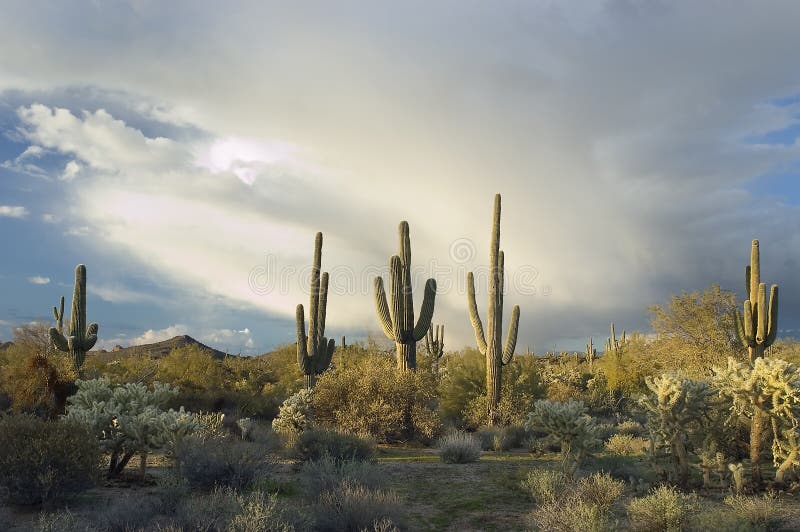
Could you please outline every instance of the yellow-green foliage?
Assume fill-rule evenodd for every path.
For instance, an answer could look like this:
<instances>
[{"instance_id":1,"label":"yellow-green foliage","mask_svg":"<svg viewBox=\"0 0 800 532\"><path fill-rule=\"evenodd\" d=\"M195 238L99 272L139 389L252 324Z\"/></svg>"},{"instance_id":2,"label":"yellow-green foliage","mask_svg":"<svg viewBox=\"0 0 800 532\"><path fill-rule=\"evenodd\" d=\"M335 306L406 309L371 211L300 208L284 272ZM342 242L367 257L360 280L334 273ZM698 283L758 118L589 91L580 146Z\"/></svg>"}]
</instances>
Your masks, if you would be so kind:
<instances>
[{"instance_id":1,"label":"yellow-green foliage","mask_svg":"<svg viewBox=\"0 0 800 532\"><path fill-rule=\"evenodd\" d=\"M443 359L442 377L439 385L440 401L440 411L443 419L470 429L475 429L488 423L488 412L486 396L486 388L485 357L474 349L466 349L462 351L447 354ZM498 424L511 425L523 423L537 399L544 397L545 389L540 377L540 368L534 357L525 357L517 356L504 368L500 400L496 411Z\"/></svg>"},{"instance_id":2,"label":"yellow-green foliage","mask_svg":"<svg viewBox=\"0 0 800 532\"><path fill-rule=\"evenodd\" d=\"M655 489L647 496L635 499L627 505L628 516L632 530L640 532L680 532L688 521L690 516L690 512L694 506L691 498L682 494L673 488L663 486Z\"/></svg>"},{"instance_id":3,"label":"yellow-green foliage","mask_svg":"<svg viewBox=\"0 0 800 532\"><path fill-rule=\"evenodd\" d=\"M421 363L429 357L421 357L416 372L398 371L392 357L376 354L354 357L348 352L348 356L337 359L337 366L319 377L315 387L313 397L315 422L326 426L337 427L350 432L369 434L381 442L400 441L415 439L429 441L437 436L441 425L437 410L436 379L429 367Z\"/></svg>"}]
</instances>

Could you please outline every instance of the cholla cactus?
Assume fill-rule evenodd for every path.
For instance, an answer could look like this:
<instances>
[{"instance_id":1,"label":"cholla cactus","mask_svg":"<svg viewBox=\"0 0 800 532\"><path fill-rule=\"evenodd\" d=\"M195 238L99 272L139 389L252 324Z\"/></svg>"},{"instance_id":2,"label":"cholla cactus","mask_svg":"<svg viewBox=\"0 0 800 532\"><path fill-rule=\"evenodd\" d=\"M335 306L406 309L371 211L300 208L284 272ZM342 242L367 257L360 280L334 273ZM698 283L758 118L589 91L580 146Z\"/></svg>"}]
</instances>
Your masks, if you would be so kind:
<instances>
[{"instance_id":1,"label":"cholla cactus","mask_svg":"<svg viewBox=\"0 0 800 532\"><path fill-rule=\"evenodd\" d=\"M240 429L241 435L242 440L249 440L252 434L255 424L251 418L247 417L238 419L236 423L238 428Z\"/></svg>"},{"instance_id":2,"label":"cholla cactus","mask_svg":"<svg viewBox=\"0 0 800 532\"><path fill-rule=\"evenodd\" d=\"M86 268L83 264L76 266L75 275L75 283L68 332L64 334L63 326L64 298L62 297L60 303L60 311L54 306L53 311L57 326L50 328L49 333L52 344L57 349L63 352L69 353L73 360L73 366L76 373L80 374L81 368L84 362L86 352L92 349L96 343L99 326L95 323L86 324Z\"/></svg>"},{"instance_id":3,"label":"cholla cactus","mask_svg":"<svg viewBox=\"0 0 800 532\"><path fill-rule=\"evenodd\" d=\"M757 358L751 368L748 364L729 359L726 368L714 368L714 383L720 393L732 401L732 413L751 419L750 450L753 482L757 488L761 481L760 461L761 457L760 446L763 429L762 421L770 421L773 431L773 458L777 467L776 482L783 483L786 472L793 466L798 464L799 451L798 444L798 423L800 419L800 372L795 365L780 359L766 358Z\"/></svg>"},{"instance_id":4,"label":"cholla cactus","mask_svg":"<svg viewBox=\"0 0 800 532\"><path fill-rule=\"evenodd\" d=\"M195 417L198 423L199 428L196 435L202 439L210 439L223 436L225 433L223 426L225 414L220 412L201 412L195 413Z\"/></svg>"},{"instance_id":5,"label":"cholla cactus","mask_svg":"<svg viewBox=\"0 0 800 532\"><path fill-rule=\"evenodd\" d=\"M311 424L312 397L313 393L312 390L302 389L285 400L279 408L279 413L272 423L273 430L291 440L295 438L307 428Z\"/></svg>"},{"instance_id":6,"label":"cholla cactus","mask_svg":"<svg viewBox=\"0 0 800 532\"><path fill-rule=\"evenodd\" d=\"M647 411L651 434L657 438L651 449L668 446L672 457L678 484L684 488L688 483L689 461L686 443L701 427L703 421L711 407L709 400L713 393L707 383L686 378L670 373L654 378L648 377L645 381L652 394L640 398L640 403Z\"/></svg>"},{"instance_id":7,"label":"cholla cactus","mask_svg":"<svg viewBox=\"0 0 800 532\"><path fill-rule=\"evenodd\" d=\"M547 433L549 439L560 445L562 456L562 467L565 473L573 476L584 460L593 452L601 448L602 442L599 437L599 429L595 420L587 414L587 409L583 402L570 399L566 402L558 402L546 400L537 400L534 406L534 411L529 414L525 425L526 429Z\"/></svg>"},{"instance_id":8,"label":"cholla cactus","mask_svg":"<svg viewBox=\"0 0 800 532\"><path fill-rule=\"evenodd\" d=\"M170 450L183 437L197 430L199 425L194 415L182 410L164 410L165 403L177 395L177 390L168 385L156 382L151 389L141 383L131 383L113 387L107 378L82 381L77 381L78 391L68 400L69 404L65 418L85 423L97 436L102 447L112 455L107 475L111 478L120 475L133 455L140 454L140 471L144 476L147 454L153 450L164 449Z\"/></svg>"}]
</instances>

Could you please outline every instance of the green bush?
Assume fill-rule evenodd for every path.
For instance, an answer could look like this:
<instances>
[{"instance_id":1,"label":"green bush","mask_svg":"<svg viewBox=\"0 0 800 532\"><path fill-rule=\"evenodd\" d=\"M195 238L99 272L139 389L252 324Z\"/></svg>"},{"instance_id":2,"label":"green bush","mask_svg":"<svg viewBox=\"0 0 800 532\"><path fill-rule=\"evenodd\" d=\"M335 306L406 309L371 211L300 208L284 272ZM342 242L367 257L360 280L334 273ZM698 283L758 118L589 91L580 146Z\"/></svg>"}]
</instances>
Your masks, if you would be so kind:
<instances>
[{"instance_id":1,"label":"green bush","mask_svg":"<svg viewBox=\"0 0 800 532\"><path fill-rule=\"evenodd\" d=\"M614 479L606 473L597 473L581 479L576 482L560 471L534 470L522 483L522 487L531 494L538 506L532 513L531 518L541 530L572 531L604 531L611 530L610 509L624 492L624 482Z\"/></svg>"},{"instance_id":2,"label":"green bush","mask_svg":"<svg viewBox=\"0 0 800 532\"><path fill-rule=\"evenodd\" d=\"M629 434L615 434L608 439L605 444L606 450L612 453L627 456L644 454L649 446L649 441L643 438L633 436Z\"/></svg>"},{"instance_id":3,"label":"green bush","mask_svg":"<svg viewBox=\"0 0 800 532\"><path fill-rule=\"evenodd\" d=\"M374 442L366 438L336 430L318 429L308 429L299 436L292 450L293 456L302 461L320 460L324 457L329 457L335 460L350 460L365 461L371 458L375 450Z\"/></svg>"},{"instance_id":4,"label":"green bush","mask_svg":"<svg viewBox=\"0 0 800 532\"><path fill-rule=\"evenodd\" d=\"M475 462L479 460L481 453L481 442L475 435L461 431L455 431L442 437L438 444L440 455L440 459L445 463L464 463Z\"/></svg>"},{"instance_id":5,"label":"green bush","mask_svg":"<svg viewBox=\"0 0 800 532\"><path fill-rule=\"evenodd\" d=\"M346 481L341 484L336 490L328 491L321 494L318 501L311 509L315 518L315 530L337 532L357 532L376 528L377 524L388 519L397 526L404 521L404 512L401 499L392 491L372 489Z\"/></svg>"},{"instance_id":6,"label":"green bush","mask_svg":"<svg viewBox=\"0 0 800 532\"><path fill-rule=\"evenodd\" d=\"M750 497L738 495L728 496L724 502L726 507L738 518L746 523L754 530L769 530L776 529L783 517L783 512L779 501L773 496L768 494L758 497Z\"/></svg>"},{"instance_id":7,"label":"green bush","mask_svg":"<svg viewBox=\"0 0 800 532\"><path fill-rule=\"evenodd\" d=\"M263 449L258 445L226 438L203 439L191 436L184 439L177 447L176 460L179 474L191 488L208 489L219 487L244 488L249 486L267 471L268 466L265 462Z\"/></svg>"},{"instance_id":8,"label":"green bush","mask_svg":"<svg viewBox=\"0 0 800 532\"><path fill-rule=\"evenodd\" d=\"M347 461L335 460L327 456L320 459L304 463L300 472L300 483L307 498L315 501L322 493L337 489L339 485L345 482L352 484L357 484L374 490L380 486L380 475L371 462L345 460Z\"/></svg>"},{"instance_id":9,"label":"green bush","mask_svg":"<svg viewBox=\"0 0 800 532\"><path fill-rule=\"evenodd\" d=\"M443 419L460 427L472 430L487 424L485 357L474 349L467 349L457 353L449 354L444 360L443 376L439 385L440 403L440 410ZM504 366L500 400L498 406L498 422L504 425L519 425L523 423L527 414L531 410L536 399L544 397L545 388L539 376L539 367L534 357L515 357L509 365Z\"/></svg>"},{"instance_id":10,"label":"green bush","mask_svg":"<svg viewBox=\"0 0 800 532\"><path fill-rule=\"evenodd\" d=\"M627 505L627 512L632 530L643 532L679 532L688 521L692 505L690 499L672 487L661 486L653 490L650 495L635 499Z\"/></svg>"},{"instance_id":11,"label":"green bush","mask_svg":"<svg viewBox=\"0 0 800 532\"><path fill-rule=\"evenodd\" d=\"M565 473L559 470L541 469L536 469L528 473L527 477L521 482L522 489L539 505L543 505L555 502L561 500L570 488L570 480Z\"/></svg>"},{"instance_id":12,"label":"green bush","mask_svg":"<svg viewBox=\"0 0 800 532\"><path fill-rule=\"evenodd\" d=\"M26 415L0 416L0 486L11 504L26 505L41 503L62 496L79 492L92 486L96 480L102 456L101 451L95 438L83 425L71 422L56 422L46 421Z\"/></svg>"},{"instance_id":13,"label":"green bush","mask_svg":"<svg viewBox=\"0 0 800 532\"><path fill-rule=\"evenodd\" d=\"M380 355L367 355L357 358L348 358L338 361L336 367L320 376L315 386L313 396L313 409L316 424L355 433L368 434L380 442L390 442L418 440L424 443L431 441L440 433L441 425L437 409L436 382L434 373L422 366L413 372L398 372L393 357Z\"/></svg>"}]
</instances>

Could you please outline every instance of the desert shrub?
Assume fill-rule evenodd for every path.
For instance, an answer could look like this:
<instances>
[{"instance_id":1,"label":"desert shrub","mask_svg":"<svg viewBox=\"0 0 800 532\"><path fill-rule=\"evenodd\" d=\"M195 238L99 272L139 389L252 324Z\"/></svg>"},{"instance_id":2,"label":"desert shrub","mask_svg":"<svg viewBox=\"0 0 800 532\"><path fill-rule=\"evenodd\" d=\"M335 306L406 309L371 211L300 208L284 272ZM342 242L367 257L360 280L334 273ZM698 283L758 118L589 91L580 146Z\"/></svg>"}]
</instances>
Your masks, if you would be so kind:
<instances>
[{"instance_id":1,"label":"desert shrub","mask_svg":"<svg viewBox=\"0 0 800 532\"><path fill-rule=\"evenodd\" d=\"M399 524L403 522L404 513L401 499L392 491L388 490L372 489L348 482L343 482L338 489L322 493L312 509L317 530L326 531L359 532L366 529L373 529L377 523L389 519L392 523Z\"/></svg>"},{"instance_id":2,"label":"desert shrub","mask_svg":"<svg viewBox=\"0 0 800 532\"><path fill-rule=\"evenodd\" d=\"M131 492L112 498L105 504L98 508L92 517L94 525L101 530L122 531L147 529L159 513L161 502L158 497L146 494Z\"/></svg>"},{"instance_id":3,"label":"desert shrub","mask_svg":"<svg viewBox=\"0 0 800 532\"><path fill-rule=\"evenodd\" d=\"M577 499L566 503L550 503L537 507L531 514L531 519L539 530L557 532L606 532L612 530L612 528L608 514L603 512L600 507Z\"/></svg>"},{"instance_id":4,"label":"desert shrub","mask_svg":"<svg viewBox=\"0 0 800 532\"><path fill-rule=\"evenodd\" d=\"M316 428L307 430L299 436L292 450L293 456L301 461L318 460L327 456L335 460L352 460L365 461L371 458L375 450L375 443L369 439L341 431Z\"/></svg>"},{"instance_id":5,"label":"desert shrub","mask_svg":"<svg viewBox=\"0 0 800 532\"><path fill-rule=\"evenodd\" d=\"M561 471L543 470L533 470L522 483L522 488L532 496L537 506L531 514L532 521L540 530L571 531L604 531L611 530L610 509L624 491L624 483L603 473L598 473L575 481Z\"/></svg>"},{"instance_id":6,"label":"desert shrub","mask_svg":"<svg viewBox=\"0 0 800 532\"><path fill-rule=\"evenodd\" d=\"M36 532L86 532L94 529L91 525L67 508L49 512L41 512L36 526ZM9 522L6 527L11 527L11 523ZM4 525L1 520L0 525ZM2 529L6 529L5 525Z\"/></svg>"},{"instance_id":7,"label":"desert shrub","mask_svg":"<svg viewBox=\"0 0 800 532\"><path fill-rule=\"evenodd\" d=\"M653 490L650 495L632 500L626 507L628 516L632 530L643 532L680 531L688 521L692 504L689 498L671 487L662 486Z\"/></svg>"},{"instance_id":8,"label":"desert shrub","mask_svg":"<svg viewBox=\"0 0 800 532\"><path fill-rule=\"evenodd\" d=\"M397 372L393 357L378 355L368 355L355 359L348 359L320 377L315 386L313 396L313 409L316 424L329 427L336 427L349 432L369 434L380 442L408 441L414 439L427 443L437 436L441 427L437 410L436 381L433 373L422 368L412 372Z\"/></svg>"},{"instance_id":9,"label":"desert shrub","mask_svg":"<svg viewBox=\"0 0 800 532\"><path fill-rule=\"evenodd\" d=\"M616 428L616 432L621 435L629 435L637 437L641 437L648 433L643 425L637 421L633 420L626 420L617 424Z\"/></svg>"},{"instance_id":10,"label":"desert shrub","mask_svg":"<svg viewBox=\"0 0 800 532\"><path fill-rule=\"evenodd\" d=\"M219 486L237 488L244 488L249 486L266 471L262 449L257 445L228 438L216 438L205 440L192 436L184 439L177 447L176 460L179 474L191 488L209 489Z\"/></svg>"},{"instance_id":11,"label":"desert shrub","mask_svg":"<svg viewBox=\"0 0 800 532\"><path fill-rule=\"evenodd\" d=\"M439 441L438 445L441 460L446 463L464 463L475 462L479 460L481 453L481 444L479 439L472 434L461 431L455 431L442 437Z\"/></svg>"},{"instance_id":12,"label":"desert shrub","mask_svg":"<svg viewBox=\"0 0 800 532\"><path fill-rule=\"evenodd\" d=\"M564 471L572 476L586 458L600 446L597 425L594 419L586 414L586 408L582 402L569 400L565 403L559 403L546 400L540 400L535 403L534 411L530 413L526 425L527 429L547 434L546 438L559 444L562 456L562 464Z\"/></svg>"},{"instance_id":13,"label":"desert shrub","mask_svg":"<svg viewBox=\"0 0 800 532\"><path fill-rule=\"evenodd\" d=\"M521 482L521 488L539 505L543 505L555 502L561 500L571 488L570 484L570 480L561 470L540 469L536 469L528 473L527 477Z\"/></svg>"},{"instance_id":14,"label":"desert shrub","mask_svg":"<svg viewBox=\"0 0 800 532\"><path fill-rule=\"evenodd\" d=\"M22 505L36 504L65 495L79 492L93 485L100 467L101 451L94 437L83 425L72 422L50 422L27 415L0 416L0 486L11 503Z\"/></svg>"},{"instance_id":15,"label":"desert shrub","mask_svg":"<svg viewBox=\"0 0 800 532\"><path fill-rule=\"evenodd\" d=\"M309 525L304 518L293 512L289 512L275 495L269 495L259 491L255 491L241 499L241 509L230 521L227 528L228 532L292 532L296 530L307 530Z\"/></svg>"},{"instance_id":16,"label":"desert shrub","mask_svg":"<svg viewBox=\"0 0 800 532\"><path fill-rule=\"evenodd\" d=\"M181 501L176 510L172 522L173 526L181 530L204 531L216 531L225 530L233 518L241 512L244 505L244 497L232 488L225 488L219 487L209 493L201 494L193 494Z\"/></svg>"},{"instance_id":17,"label":"desert shrub","mask_svg":"<svg viewBox=\"0 0 800 532\"><path fill-rule=\"evenodd\" d=\"M489 424L485 384L485 357L475 350L470 349L458 354L448 356L446 369L440 384L440 398L443 418L460 426L471 430ZM503 425L521 425L537 398L544 397L545 387L540 378L538 366L534 357L515 357L509 365L504 366L500 400L497 407L497 422Z\"/></svg>"},{"instance_id":18,"label":"desert shrub","mask_svg":"<svg viewBox=\"0 0 800 532\"><path fill-rule=\"evenodd\" d=\"M782 509L779 502L773 495L767 494L759 497L736 495L726 497L724 502L729 511L752 528L756 530L770 530L775 529L780 522L783 516Z\"/></svg>"},{"instance_id":19,"label":"desert shrub","mask_svg":"<svg viewBox=\"0 0 800 532\"><path fill-rule=\"evenodd\" d=\"M475 433L481 443L482 450L506 451L516 448L524 447L529 434L523 427L515 425L511 426L480 427Z\"/></svg>"},{"instance_id":20,"label":"desert shrub","mask_svg":"<svg viewBox=\"0 0 800 532\"><path fill-rule=\"evenodd\" d=\"M344 482L354 485L358 485L372 489L380 487L380 476L371 462L335 460L327 456L320 459L304 463L300 472L300 483L306 496L311 500L316 500L323 492L335 490Z\"/></svg>"},{"instance_id":21,"label":"desert shrub","mask_svg":"<svg viewBox=\"0 0 800 532\"><path fill-rule=\"evenodd\" d=\"M66 419L83 424L97 437L103 450L112 454L107 475L111 477L120 475L131 458L138 453L141 457L141 473L143 477L146 455L153 450L162 449L171 450L182 438L198 429L198 423L195 416L182 410L163 410L164 406L178 392L173 387L155 382L151 388L142 383L136 383L113 386L107 378L77 381L78 391L69 398Z\"/></svg>"},{"instance_id":22,"label":"desert shrub","mask_svg":"<svg viewBox=\"0 0 800 532\"><path fill-rule=\"evenodd\" d=\"M612 453L628 456L633 455L640 455L645 453L649 446L649 441L643 438L633 436L629 434L615 434L608 439L605 444L605 449Z\"/></svg>"},{"instance_id":23,"label":"desert shrub","mask_svg":"<svg viewBox=\"0 0 800 532\"><path fill-rule=\"evenodd\" d=\"M609 511L613 504L620 498L624 491L625 485L623 481L615 479L607 473L595 473L589 476L579 479L575 488L575 496L582 501L599 507L605 512Z\"/></svg>"},{"instance_id":24,"label":"desert shrub","mask_svg":"<svg viewBox=\"0 0 800 532\"><path fill-rule=\"evenodd\" d=\"M289 441L292 442L310 425L312 417L312 390L308 389L302 389L285 400L280 407L278 415L272 422L272 428L274 432L284 437Z\"/></svg>"}]
</instances>

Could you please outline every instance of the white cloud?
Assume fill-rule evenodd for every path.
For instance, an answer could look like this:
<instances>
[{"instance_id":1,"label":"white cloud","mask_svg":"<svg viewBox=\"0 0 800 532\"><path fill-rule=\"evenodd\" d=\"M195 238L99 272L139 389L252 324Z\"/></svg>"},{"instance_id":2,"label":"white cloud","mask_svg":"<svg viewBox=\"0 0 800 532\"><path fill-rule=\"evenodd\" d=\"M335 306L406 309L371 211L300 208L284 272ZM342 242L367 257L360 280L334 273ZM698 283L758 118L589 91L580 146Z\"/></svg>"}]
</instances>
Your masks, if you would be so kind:
<instances>
[{"instance_id":1,"label":"white cloud","mask_svg":"<svg viewBox=\"0 0 800 532\"><path fill-rule=\"evenodd\" d=\"M41 285L49 284L50 283L50 279L49 277L37 276L27 277L28 282L32 284Z\"/></svg>"},{"instance_id":2,"label":"white cloud","mask_svg":"<svg viewBox=\"0 0 800 532\"><path fill-rule=\"evenodd\" d=\"M22 218L26 217L29 213L26 207L22 206L12 206L0 205L0 217Z\"/></svg>"},{"instance_id":3,"label":"white cloud","mask_svg":"<svg viewBox=\"0 0 800 532\"><path fill-rule=\"evenodd\" d=\"M260 141L253 139L230 137L215 140L197 159L197 164L213 173L232 172L245 184L252 185L261 171L271 165L294 161L295 148L285 143Z\"/></svg>"},{"instance_id":4,"label":"white cloud","mask_svg":"<svg viewBox=\"0 0 800 532\"><path fill-rule=\"evenodd\" d=\"M180 151L172 140L161 137L148 138L139 131L128 127L122 120L115 119L103 109L94 112L84 111L79 118L66 108L50 108L41 104L34 104L27 107L22 107L16 112L23 125L22 130L25 137L36 146L56 150L62 153L74 155L94 169L108 173L115 173L122 170L131 171L172 165L189 155ZM79 169L75 160L65 168L63 178L72 178Z\"/></svg>"},{"instance_id":5,"label":"white cloud","mask_svg":"<svg viewBox=\"0 0 800 532\"><path fill-rule=\"evenodd\" d=\"M87 285L88 292L99 297L102 300L113 303L139 303L144 302L156 304L161 304L161 299L150 294L132 290L120 285L100 285L96 283L92 283Z\"/></svg>"},{"instance_id":6,"label":"white cloud","mask_svg":"<svg viewBox=\"0 0 800 532\"><path fill-rule=\"evenodd\" d=\"M65 181L71 181L76 178L79 173L81 169L81 165L77 161L71 160L65 166L60 178Z\"/></svg>"},{"instance_id":7,"label":"white cloud","mask_svg":"<svg viewBox=\"0 0 800 532\"><path fill-rule=\"evenodd\" d=\"M49 213L44 213L42 216L42 220L46 223L55 223L58 221L58 217L53 214Z\"/></svg>"}]
</instances>

